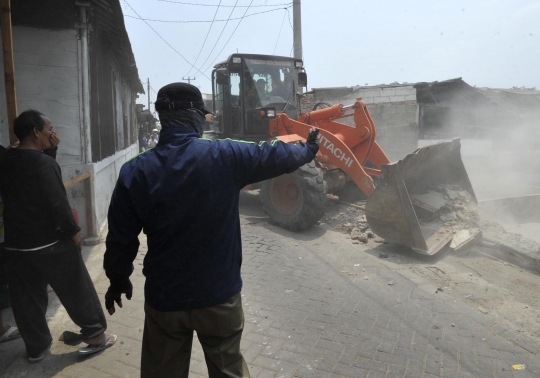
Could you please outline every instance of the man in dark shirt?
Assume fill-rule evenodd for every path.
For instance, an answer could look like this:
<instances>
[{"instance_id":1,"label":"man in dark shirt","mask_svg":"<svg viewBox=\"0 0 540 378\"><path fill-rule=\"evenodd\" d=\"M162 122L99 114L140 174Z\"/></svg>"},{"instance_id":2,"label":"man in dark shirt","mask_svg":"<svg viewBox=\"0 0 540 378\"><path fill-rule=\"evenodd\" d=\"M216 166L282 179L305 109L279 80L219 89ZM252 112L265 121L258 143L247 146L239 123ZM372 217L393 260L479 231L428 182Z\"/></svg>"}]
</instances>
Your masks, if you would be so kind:
<instances>
[{"instance_id":1,"label":"man in dark shirt","mask_svg":"<svg viewBox=\"0 0 540 378\"><path fill-rule=\"evenodd\" d=\"M52 126L50 120L36 110L29 110L20 114L14 121L14 132L21 142L18 147L8 151L0 162L0 192L4 201L5 254L10 296L14 316L27 350L30 362L40 362L53 341L46 320L46 314L48 298L47 283L52 287L74 323L80 326L83 339L89 346L78 351L82 354L91 354L113 345L116 340L116 335L105 335L106 320L98 297L81 255L80 227L75 222L62 181L60 168L54 159L44 154L43 150L51 147Z\"/></svg>"},{"instance_id":2,"label":"man in dark shirt","mask_svg":"<svg viewBox=\"0 0 540 378\"><path fill-rule=\"evenodd\" d=\"M139 245L138 236L142 229L147 236L148 250L144 260L145 290L145 321L141 362L141 377L188 377L193 336L195 330L203 348L210 377L249 377L247 366L240 351L240 343L244 322L240 291L242 287L241 270L242 256L239 211L239 192L246 185L291 172L312 161L318 149L315 131L311 133L306 144L291 145L278 141L255 143L227 140L202 139L206 110L199 89L187 83L172 83L160 89L155 104L162 127L158 146L123 164L111 201L108 214L109 230L103 265L111 283L106 296L106 306L111 315L115 312L114 301L121 305L121 293L131 298L132 286L129 277L133 271L133 261L137 254Z\"/></svg>"}]
</instances>

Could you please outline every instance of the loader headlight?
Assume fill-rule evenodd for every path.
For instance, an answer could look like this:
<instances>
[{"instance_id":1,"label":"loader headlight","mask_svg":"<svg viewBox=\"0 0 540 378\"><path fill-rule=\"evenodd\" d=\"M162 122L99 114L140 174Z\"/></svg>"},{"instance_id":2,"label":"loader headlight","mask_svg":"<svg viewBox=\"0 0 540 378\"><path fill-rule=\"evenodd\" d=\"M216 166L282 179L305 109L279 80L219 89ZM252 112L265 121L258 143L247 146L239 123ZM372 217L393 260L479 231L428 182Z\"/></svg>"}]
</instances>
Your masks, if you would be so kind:
<instances>
[{"instance_id":1,"label":"loader headlight","mask_svg":"<svg viewBox=\"0 0 540 378\"><path fill-rule=\"evenodd\" d=\"M260 109L259 113L262 118L276 118L276 113L275 108L263 108L261 109Z\"/></svg>"},{"instance_id":2,"label":"loader headlight","mask_svg":"<svg viewBox=\"0 0 540 378\"><path fill-rule=\"evenodd\" d=\"M298 68L302 68L303 66L303 62L301 61L295 61L295 67Z\"/></svg>"}]
</instances>

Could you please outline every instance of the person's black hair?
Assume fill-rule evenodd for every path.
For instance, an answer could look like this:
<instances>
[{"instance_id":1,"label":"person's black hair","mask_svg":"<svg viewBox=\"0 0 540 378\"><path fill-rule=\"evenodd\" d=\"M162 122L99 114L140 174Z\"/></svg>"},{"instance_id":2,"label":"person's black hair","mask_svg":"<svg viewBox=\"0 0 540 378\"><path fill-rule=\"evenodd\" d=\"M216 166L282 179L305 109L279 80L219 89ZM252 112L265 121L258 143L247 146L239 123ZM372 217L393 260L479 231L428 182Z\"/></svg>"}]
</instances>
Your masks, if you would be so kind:
<instances>
[{"instance_id":1,"label":"person's black hair","mask_svg":"<svg viewBox=\"0 0 540 378\"><path fill-rule=\"evenodd\" d=\"M14 121L14 132L17 137L21 141L27 137L32 133L34 128L37 128L37 130L42 131L46 121L42 118L44 115L36 110L30 109L21 113Z\"/></svg>"}]
</instances>

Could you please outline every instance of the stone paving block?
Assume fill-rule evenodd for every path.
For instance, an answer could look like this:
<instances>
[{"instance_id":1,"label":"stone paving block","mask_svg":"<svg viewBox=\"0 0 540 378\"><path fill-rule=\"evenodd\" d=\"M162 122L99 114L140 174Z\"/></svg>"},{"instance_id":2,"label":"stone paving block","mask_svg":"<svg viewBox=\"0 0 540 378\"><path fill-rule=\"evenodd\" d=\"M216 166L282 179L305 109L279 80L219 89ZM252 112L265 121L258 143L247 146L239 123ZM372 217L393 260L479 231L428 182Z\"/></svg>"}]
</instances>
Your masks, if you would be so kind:
<instances>
[{"instance_id":1,"label":"stone paving block","mask_svg":"<svg viewBox=\"0 0 540 378\"><path fill-rule=\"evenodd\" d=\"M369 373L367 378L384 378L386 374L374 371L369 372Z\"/></svg>"},{"instance_id":2,"label":"stone paving block","mask_svg":"<svg viewBox=\"0 0 540 378\"><path fill-rule=\"evenodd\" d=\"M336 374L327 372L325 371L317 370L313 372L312 378L342 378L342 377Z\"/></svg>"},{"instance_id":3,"label":"stone paving block","mask_svg":"<svg viewBox=\"0 0 540 378\"><path fill-rule=\"evenodd\" d=\"M336 325L330 324L332 325L327 326L322 335L321 334L321 339L330 340L334 340L334 339L341 329L341 327Z\"/></svg>"},{"instance_id":4,"label":"stone paving block","mask_svg":"<svg viewBox=\"0 0 540 378\"><path fill-rule=\"evenodd\" d=\"M340 353L341 353L344 348L344 344L326 340L322 339L319 339L317 343L314 345L318 348L319 348Z\"/></svg>"},{"instance_id":5,"label":"stone paving block","mask_svg":"<svg viewBox=\"0 0 540 378\"><path fill-rule=\"evenodd\" d=\"M491 357L491 348L490 348L487 340L483 341L481 339L479 340L475 340L474 343L474 348L477 356L487 357Z\"/></svg>"},{"instance_id":6,"label":"stone paving block","mask_svg":"<svg viewBox=\"0 0 540 378\"><path fill-rule=\"evenodd\" d=\"M377 351L388 353L392 353L393 350L396 344L397 339L386 337L384 337L381 342L377 348Z\"/></svg>"},{"instance_id":7,"label":"stone paving block","mask_svg":"<svg viewBox=\"0 0 540 378\"><path fill-rule=\"evenodd\" d=\"M132 377L140 375L139 370L121 363L117 361L113 361L106 365L106 370L100 369L103 373L120 377Z\"/></svg>"},{"instance_id":8,"label":"stone paving block","mask_svg":"<svg viewBox=\"0 0 540 378\"><path fill-rule=\"evenodd\" d=\"M331 351L327 351L319 363L317 368L318 370L322 370L328 372L332 372L334 367L338 360L340 356L340 353L333 352Z\"/></svg>"},{"instance_id":9,"label":"stone paving block","mask_svg":"<svg viewBox=\"0 0 540 378\"><path fill-rule=\"evenodd\" d=\"M424 372L424 362L422 361L412 361L410 360L407 366L406 371L405 377L408 378L415 378L422 377L422 376Z\"/></svg>"},{"instance_id":10,"label":"stone paving block","mask_svg":"<svg viewBox=\"0 0 540 378\"><path fill-rule=\"evenodd\" d=\"M271 339L260 352L259 355L268 357L272 356L280 349L284 342L283 340L279 339Z\"/></svg>"},{"instance_id":11,"label":"stone paving block","mask_svg":"<svg viewBox=\"0 0 540 378\"><path fill-rule=\"evenodd\" d=\"M284 361L282 361L281 366L279 370L275 376L277 378L288 378L293 377L294 374L298 367L297 363L292 363Z\"/></svg>"},{"instance_id":12,"label":"stone paving block","mask_svg":"<svg viewBox=\"0 0 540 378\"><path fill-rule=\"evenodd\" d=\"M338 375L340 376L356 378L364 378L368 376L369 371L359 368L340 363L337 363L334 369L333 373Z\"/></svg>"},{"instance_id":13,"label":"stone paving block","mask_svg":"<svg viewBox=\"0 0 540 378\"><path fill-rule=\"evenodd\" d=\"M495 377L498 378L510 378L514 377L514 376L511 371L505 370L495 370ZM516 376L517 377L518 377L517 373Z\"/></svg>"},{"instance_id":14,"label":"stone paving block","mask_svg":"<svg viewBox=\"0 0 540 378\"><path fill-rule=\"evenodd\" d=\"M387 370L387 364L383 362L379 362L375 361L372 359L367 359L362 357L358 357L353 365L353 366L367 370L379 372L384 374Z\"/></svg>"},{"instance_id":15,"label":"stone paving block","mask_svg":"<svg viewBox=\"0 0 540 378\"><path fill-rule=\"evenodd\" d=\"M450 370L444 370L444 378L474 378L474 376L466 372Z\"/></svg>"},{"instance_id":16,"label":"stone paving block","mask_svg":"<svg viewBox=\"0 0 540 378\"><path fill-rule=\"evenodd\" d=\"M377 351L377 349L380 343L380 341L367 341L363 344L362 348L358 354L359 356L367 358L372 359Z\"/></svg>"},{"instance_id":17,"label":"stone paving block","mask_svg":"<svg viewBox=\"0 0 540 378\"><path fill-rule=\"evenodd\" d=\"M294 375L296 377L303 378L310 377L312 374L316 369L320 360L316 358L308 357L303 360L299 365Z\"/></svg>"},{"instance_id":18,"label":"stone paving block","mask_svg":"<svg viewBox=\"0 0 540 378\"><path fill-rule=\"evenodd\" d=\"M391 365L388 365L388 371L386 377L387 378L403 378L405 374L406 370L406 366L401 366L393 365L389 364Z\"/></svg>"},{"instance_id":19,"label":"stone paving block","mask_svg":"<svg viewBox=\"0 0 540 378\"><path fill-rule=\"evenodd\" d=\"M396 346L403 348L409 348L411 345L414 333L400 333L398 338Z\"/></svg>"},{"instance_id":20,"label":"stone paving block","mask_svg":"<svg viewBox=\"0 0 540 378\"><path fill-rule=\"evenodd\" d=\"M259 354L264 348L266 346L253 343L249 349L245 351L247 352L243 352L243 356L247 363L252 363Z\"/></svg>"},{"instance_id":21,"label":"stone paving block","mask_svg":"<svg viewBox=\"0 0 540 378\"><path fill-rule=\"evenodd\" d=\"M491 352L491 357L497 359L509 361L514 361L518 359L522 359L522 358L521 354L514 353L508 352L492 349Z\"/></svg>"},{"instance_id":22,"label":"stone paving block","mask_svg":"<svg viewBox=\"0 0 540 378\"><path fill-rule=\"evenodd\" d=\"M377 352L375 356L375 360L385 362L387 363L405 367L407 362L407 358L406 357L382 352Z\"/></svg>"},{"instance_id":23,"label":"stone paving block","mask_svg":"<svg viewBox=\"0 0 540 378\"><path fill-rule=\"evenodd\" d=\"M441 362L442 362L439 357L429 356L426 358L425 365L425 373L434 376L441 377Z\"/></svg>"},{"instance_id":24,"label":"stone paving block","mask_svg":"<svg viewBox=\"0 0 540 378\"><path fill-rule=\"evenodd\" d=\"M397 347L393 350L392 354L406 358L411 360L415 360L420 362L424 361L425 355L424 353L404 348Z\"/></svg>"},{"instance_id":25,"label":"stone paving block","mask_svg":"<svg viewBox=\"0 0 540 378\"><path fill-rule=\"evenodd\" d=\"M273 378L276 376L276 372L271 370L265 369L263 368L257 376L257 378Z\"/></svg>"},{"instance_id":26,"label":"stone paving block","mask_svg":"<svg viewBox=\"0 0 540 378\"><path fill-rule=\"evenodd\" d=\"M320 338L323 332L323 331L318 330L314 329L308 329L301 342L301 344L307 344L313 346Z\"/></svg>"}]
</instances>

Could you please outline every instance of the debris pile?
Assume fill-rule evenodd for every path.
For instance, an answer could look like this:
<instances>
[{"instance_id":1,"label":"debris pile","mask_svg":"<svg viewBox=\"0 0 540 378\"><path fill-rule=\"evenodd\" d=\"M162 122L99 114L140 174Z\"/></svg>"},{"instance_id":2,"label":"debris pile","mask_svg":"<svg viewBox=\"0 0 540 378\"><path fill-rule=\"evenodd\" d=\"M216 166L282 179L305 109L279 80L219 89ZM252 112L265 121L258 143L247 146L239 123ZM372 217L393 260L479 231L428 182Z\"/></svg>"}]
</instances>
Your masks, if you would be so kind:
<instances>
[{"instance_id":1,"label":"debris pile","mask_svg":"<svg viewBox=\"0 0 540 378\"><path fill-rule=\"evenodd\" d=\"M426 222L441 221L446 227L450 227L455 231L472 226L478 227L478 206L473 200L471 194L456 185L442 185L426 190L424 193L411 195L411 199L417 215L421 221Z\"/></svg>"},{"instance_id":2,"label":"debris pile","mask_svg":"<svg viewBox=\"0 0 540 378\"><path fill-rule=\"evenodd\" d=\"M364 201L358 202L355 204L350 204L342 203L346 206L340 206L339 197L332 195L328 195L329 200L329 204L323 217L324 223L326 223L349 234L354 244L367 243L369 239L376 237L371 230L366 220L365 213L361 208L365 205Z\"/></svg>"},{"instance_id":3,"label":"debris pile","mask_svg":"<svg viewBox=\"0 0 540 378\"><path fill-rule=\"evenodd\" d=\"M530 239L518 233L509 232L500 224L496 222L486 221L480 221L480 227L483 234L488 241L507 246L515 250L520 251L536 259L540 259L540 243Z\"/></svg>"},{"instance_id":4,"label":"debris pile","mask_svg":"<svg viewBox=\"0 0 540 378\"><path fill-rule=\"evenodd\" d=\"M456 185L439 185L441 186L432 187L420 194L411 195L411 200L421 225L432 223L437 223L441 224L455 235L450 247L455 251L468 249L482 239L482 233L479 226L478 206L469 192Z\"/></svg>"}]
</instances>

